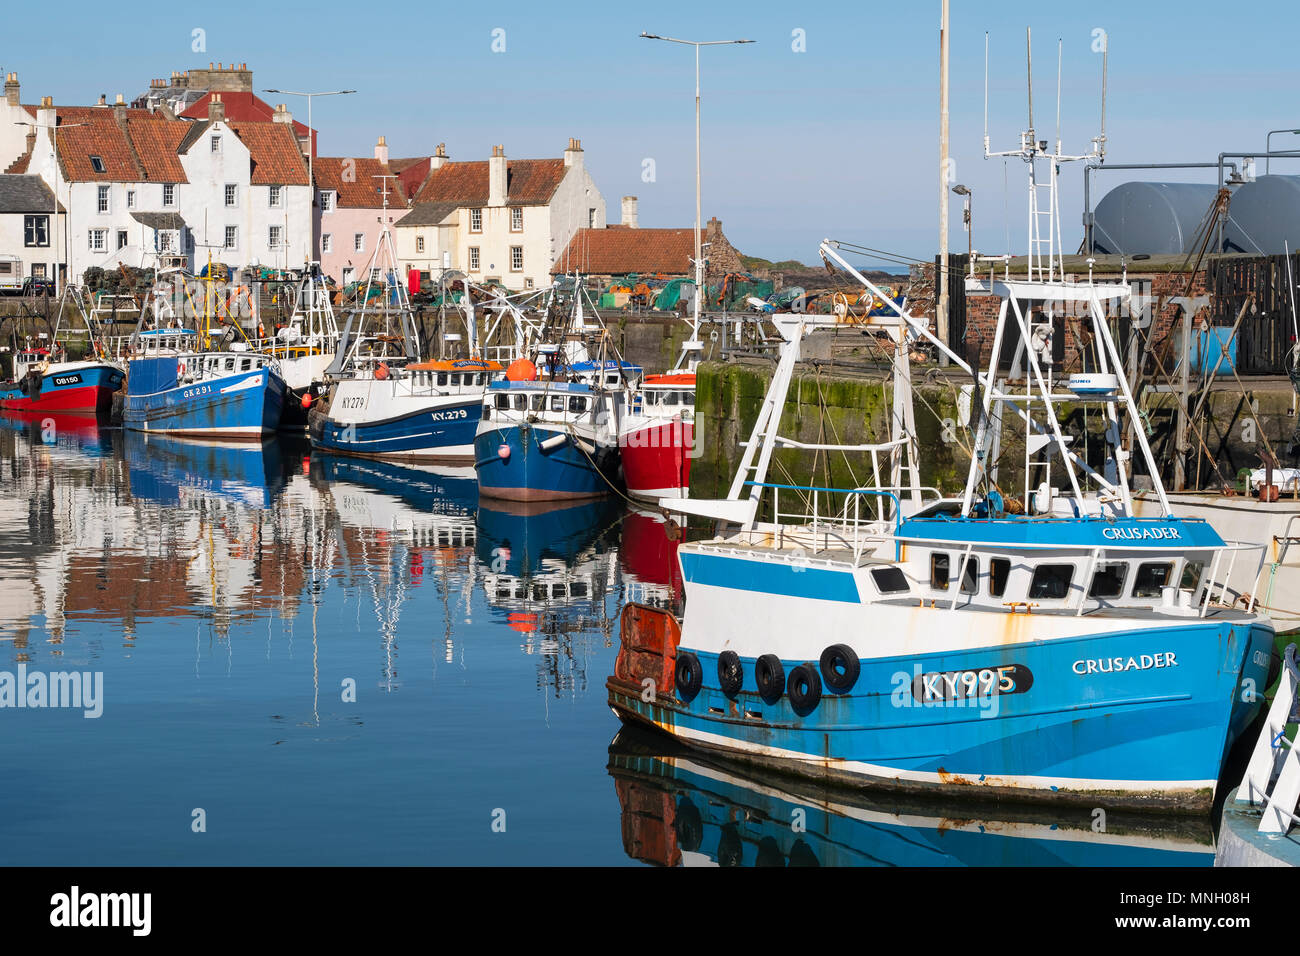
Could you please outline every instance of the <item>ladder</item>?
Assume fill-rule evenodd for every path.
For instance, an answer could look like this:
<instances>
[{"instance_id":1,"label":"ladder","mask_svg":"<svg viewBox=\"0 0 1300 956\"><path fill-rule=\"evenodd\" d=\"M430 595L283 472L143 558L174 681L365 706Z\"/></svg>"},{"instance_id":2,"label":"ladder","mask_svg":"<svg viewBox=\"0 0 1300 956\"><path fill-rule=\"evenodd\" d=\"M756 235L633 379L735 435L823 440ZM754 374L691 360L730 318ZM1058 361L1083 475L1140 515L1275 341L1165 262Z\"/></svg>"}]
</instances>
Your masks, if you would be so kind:
<instances>
[{"instance_id":1,"label":"ladder","mask_svg":"<svg viewBox=\"0 0 1300 956\"><path fill-rule=\"evenodd\" d=\"M1296 721L1297 687L1300 682L1300 672L1297 668L1296 645L1291 643L1285 651L1281 679L1262 732L1256 744L1236 797L1237 802L1262 805L1263 810L1258 832L1268 834L1285 835L1293 823L1300 822L1295 813L1300 796L1300 754L1296 748L1296 741L1288 740L1284 734L1286 723Z\"/></svg>"}]
</instances>

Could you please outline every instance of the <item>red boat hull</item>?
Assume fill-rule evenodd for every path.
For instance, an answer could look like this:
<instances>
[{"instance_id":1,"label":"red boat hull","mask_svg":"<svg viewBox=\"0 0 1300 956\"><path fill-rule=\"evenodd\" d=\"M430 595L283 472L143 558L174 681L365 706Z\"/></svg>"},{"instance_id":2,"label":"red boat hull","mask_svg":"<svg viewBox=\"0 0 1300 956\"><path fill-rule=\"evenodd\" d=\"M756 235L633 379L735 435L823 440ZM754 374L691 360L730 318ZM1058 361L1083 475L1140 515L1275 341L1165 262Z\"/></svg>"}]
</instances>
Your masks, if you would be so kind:
<instances>
[{"instance_id":1,"label":"red boat hull","mask_svg":"<svg viewBox=\"0 0 1300 956\"><path fill-rule=\"evenodd\" d=\"M651 500L663 497L683 497L688 493L691 456L693 444L693 424L675 419L670 422L660 422L631 430L620 438L620 447L624 478L629 494Z\"/></svg>"},{"instance_id":2,"label":"red boat hull","mask_svg":"<svg viewBox=\"0 0 1300 956\"><path fill-rule=\"evenodd\" d=\"M89 385L84 387L64 389L40 394L34 399L25 396L0 399L0 408L8 410L30 412L82 412L89 413L110 411L114 389L98 385Z\"/></svg>"}]
</instances>

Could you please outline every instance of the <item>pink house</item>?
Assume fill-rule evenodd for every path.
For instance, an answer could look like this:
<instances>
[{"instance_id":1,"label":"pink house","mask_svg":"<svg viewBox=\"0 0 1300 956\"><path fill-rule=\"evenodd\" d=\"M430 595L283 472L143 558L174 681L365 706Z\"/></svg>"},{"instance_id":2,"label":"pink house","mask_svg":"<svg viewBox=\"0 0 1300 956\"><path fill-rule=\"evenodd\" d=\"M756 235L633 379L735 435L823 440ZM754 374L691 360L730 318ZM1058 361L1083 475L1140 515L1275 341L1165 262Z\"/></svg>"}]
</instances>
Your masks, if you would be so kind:
<instances>
[{"instance_id":1,"label":"pink house","mask_svg":"<svg viewBox=\"0 0 1300 956\"><path fill-rule=\"evenodd\" d=\"M323 272L344 285L365 278L365 271L372 263L386 220L390 230L409 208L405 192L388 162L388 148L382 135L377 142L374 158L318 157L314 160L316 199L314 214L316 220L317 254Z\"/></svg>"}]
</instances>

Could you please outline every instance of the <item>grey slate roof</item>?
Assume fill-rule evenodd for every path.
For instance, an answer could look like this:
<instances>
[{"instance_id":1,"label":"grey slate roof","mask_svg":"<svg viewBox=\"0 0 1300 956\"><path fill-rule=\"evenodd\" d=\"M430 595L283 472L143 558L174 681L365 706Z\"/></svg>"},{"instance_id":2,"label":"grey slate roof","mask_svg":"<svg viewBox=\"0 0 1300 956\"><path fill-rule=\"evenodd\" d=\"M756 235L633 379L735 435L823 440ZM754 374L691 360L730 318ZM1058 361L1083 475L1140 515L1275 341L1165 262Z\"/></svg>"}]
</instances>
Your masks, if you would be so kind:
<instances>
[{"instance_id":1,"label":"grey slate roof","mask_svg":"<svg viewBox=\"0 0 1300 956\"><path fill-rule=\"evenodd\" d=\"M30 174L0 174L0 213L50 213L54 203L54 197L52 192L39 175ZM59 211L64 212L63 204L59 204Z\"/></svg>"},{"instance_id":2,"label":"grey slate roof","mask_svg":"<svg viewBox=\"0 0 1300 956\"><path fill-rule=\"evenodd\" d=\"M184 219L177 213L170 212L131 212L132 218L150 228L157 230L178 230L186 226Z\"/></svg>"},{"instance_id":3,"label":"grey slate roof","mask_svg":"<svg viewBox=\"0 0 1300 956\"><path fill-rule=\"evenodd\" d=\"M440 223L449 215L459 209L459 204L450 202L435 202L433 203L421 203L414 205L410 211L394 224L401 226L415 226L436 225Z\"/></svg>"}]
</instances>

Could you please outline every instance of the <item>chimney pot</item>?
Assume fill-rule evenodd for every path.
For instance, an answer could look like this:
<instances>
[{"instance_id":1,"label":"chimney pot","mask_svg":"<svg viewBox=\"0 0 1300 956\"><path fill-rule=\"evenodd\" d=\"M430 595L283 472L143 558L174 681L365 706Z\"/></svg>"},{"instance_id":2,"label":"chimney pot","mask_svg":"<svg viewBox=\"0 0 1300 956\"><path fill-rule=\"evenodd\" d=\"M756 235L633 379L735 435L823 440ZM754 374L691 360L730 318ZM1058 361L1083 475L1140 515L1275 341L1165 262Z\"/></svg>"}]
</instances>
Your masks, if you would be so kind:
<instances>
[{"instance_id":1,"label":"chimney pot","mask_svg":"<svg viewBox=\"0 0 1300 956\"><path fill-rule=\"evenodd\" d=\"M638 201L636 196L624 196L622 199L622 210L621 221L622 225L631 228L638 228Z\"/></svg>"}]
</instances>

